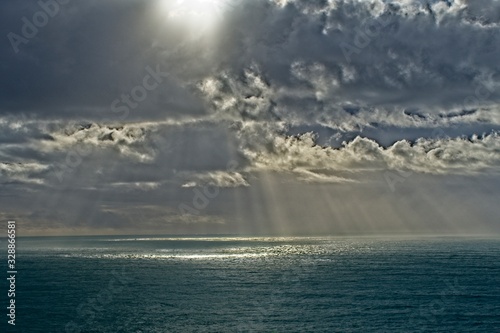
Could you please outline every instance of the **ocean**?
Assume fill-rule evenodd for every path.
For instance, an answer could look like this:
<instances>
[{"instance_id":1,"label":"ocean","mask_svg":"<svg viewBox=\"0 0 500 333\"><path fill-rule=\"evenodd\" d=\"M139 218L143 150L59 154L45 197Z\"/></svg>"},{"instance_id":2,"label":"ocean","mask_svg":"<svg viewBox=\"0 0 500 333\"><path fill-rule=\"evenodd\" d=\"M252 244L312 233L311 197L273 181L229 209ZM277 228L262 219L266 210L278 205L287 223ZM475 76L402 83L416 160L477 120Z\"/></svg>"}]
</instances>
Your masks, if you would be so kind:
<instances>
[{"instance_id":1,"label":"ocean","mask_svg":"<svg viewBox=\"0 0 500 333\"><path fill-rule=\"evenodd\" d=\"M500 239L462 237L243 237L102 236L83 237L46 237L18 238L16 289L16 326L6 325L6 332L47 333L58 332L299 332L500 332ZM9 287L4 279L2 295ZM7 301L4 296L3 308L6 314ZM4 325L8 318L4 313Z\"/></svg>"}]
</instances>

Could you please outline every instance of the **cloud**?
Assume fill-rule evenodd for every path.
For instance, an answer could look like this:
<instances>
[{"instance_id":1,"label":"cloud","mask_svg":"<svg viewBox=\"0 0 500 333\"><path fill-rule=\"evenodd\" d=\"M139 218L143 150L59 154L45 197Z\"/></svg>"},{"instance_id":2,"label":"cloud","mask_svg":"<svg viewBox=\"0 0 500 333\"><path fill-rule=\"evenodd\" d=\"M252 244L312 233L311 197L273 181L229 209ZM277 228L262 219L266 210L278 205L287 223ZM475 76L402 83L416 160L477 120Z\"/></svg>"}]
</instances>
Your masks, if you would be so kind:
<instances>
[{"instance_id":1,"label":"cloud","mask_svg":"<svg viewBox=\"0 0 500 333\"><path fill-rule=\"evenodd\" d=\"M120 189L129 190L138 189L143 191L147 191L157 189L162 184L159 182L117 182L115 183L111 183L110 185L111 187L115 187Z\"/></svg>"},{"instance_id":2,"label":"cloud","mask_svg":"<svg viewBox=\"0 0 500 333\"><path fill-rule=\"evenodd\" d=\"M320 170L312 168L313 171L311 171L306 168L298 168L292 170L293 174L297 177L298 180L303 181L307 183L333 183L331 184L340 183L355 183L358 181L351 178L336 176L335 173L339 171L335 170L330 170L320 169Z\"/></svg>"},{"instance_id":3,"label":"cloud","mask_svg":"<svg viewBox=\"0 0 500 333\"><path fill-rule=\"evenodd\" d=\"M39 148L46 152L76 150L82 155L87 155L97 148L102 149L113 149L123 155L135 158L140 161L149 161L153 159L152 151L145 149L145 139L148 129L140 125L142 124L112 127L107 125L101 125L93 123L79 125L67 125L52 132L48 133L51 139L44 141Z\"/></svg>"},{"instance_id":4,"label":"cloud","mask_svg":"<svg viewBox=\"0 0 500 333\"><path fill-rule=\"evenodd\" d=\"M219 133L219 128L214 132L206 131L206 123L194 123L191 131L186 131L186 124L130 124L117 127L95 124L76 125L44 124L45 130L36 129L32 135L45 134L41 139L27 139L15 147L30 147L45 156L44 162L33 162L26 158L1 164L5 180L59 186L54 176L69 169L81 176L75 179L72 174L67 174L74 186L97 189L102 188L149 191L156 190L163 186L198 187L202 186L233 187L248 186L247 175L264 170L292 174L301 180L312 183L339 183L356 181L356 173L387 169L410 170L416 172L432 174L471 174L494 171L500 162L496 154L499 148L498 131L485 135L471 135L467 137L450 137L446 136L397 140L388 146L383 146L375 140L359 135L345 141L338 148L318 143L319 135L313 132L287 135L288 126L283 123L246 121L229 123L227 142L218 139L201 151L212 152L220 150L218 154L201 157L197 154L189 154L193 159L190 163L182 156L194 148L198 149L208 133ZM226 152L221 148L229 144L234 146L232 151ZM232 162L237 166L228 169ZM193 135L201 135L195 141ZM77 156L79 164L74 165Z\"/></svg>"},{"instance_id":5,"label":"cloud","mask_svg":"<svg viewBox=\"0 0 500 333\"><path fill-rule=\"evenodd\" d=\"M419 139L413 143L404 140L396 142L392 146L385 148L374 141L360 136L349 142L344 142L343 146L339 149L317 145L315 133L308 133L298 136L276 136L272 142L258 150L246 150L246 155L255 170L265 170L295 172L300 176L307 175L306 180L312 180L330 182L340 182L349 180L342 177L331 177L325 176L330 173L351 171L352 172L383 170L387 169L408 170L421 173L436 174L473 174L479 172L496 172L500 163L500 135L495 132L481 137L436 139Z\"/></svg>"},{"instance_id":6,"label":"cloud","mask_svg":"<svg viewBox=\"0 0 500 333\"><path fill-rule=\"evenodd\" d=\"M499 54L497 44L491 44L495 28L470 25L470 15L465 4L452 6L445 20L438 23L424 2L408 1L403 3L376 1L339 1L321 4L290 0L284 8L270 8L258 2L257 8L248 6L248 11L263 11L256 30L245 30L245 46L229 36L242 32L236 28L228 29L220 39L231 41L239 54L222 78L216 74L206 77L203 82L212 82L210 97L219 99L218 110L229 108L233 112L238 111L241 99L235 96L256 96L268 105L267 112L254 112L254 119L262 120L272 115L280 120L295 123L318 123L335 128L350 130L376 123L403 126L428 126L433 124L433 118L440 114L454 113L465 108L492 109L499 100L498 89L499 83L497 63L493 54ZM263 83L255 93L245 93L247 77L249 68ZM380 20L388 22L378 33L367 36L366 29ZM407 109L418 110L427 116L418 122L403 113ZM494 110L485 118L471 116L462 120L468 122L488 121L489 117L498 118L498 110ZM343 42L357 49L348 60L342 50ZM244 30L249 20L238 16L241 22L229 21ZM248 111L256 108L248 106L240 112L242 119L248 119ZM233 91L225 97L223 91L228 85ZM363 43L356 43L361 38L369 38ZM436 8L446 3L435 3ZM348 110L357 110L355 115Z\"/></svg>"},{"instance_id":7,"label":"cloud","mask_svg":"<svg viewBox=\"0 0 500 333\"><path fill-rule=\"evenodd\" d=\"M125 121L154 120L185 115L204 116L206 105L216 106L220 113L237 113L245 119L268 119L276 117L290 121L317 122L342 127L349 116L344 115L346 108L357 108L361 110L354 122L366 123L365 117L369 117L371 122L387 120L400 121L403 117L385 118L389 114L411 108L430 115L445 112L454 112L463 107L464 100L476 97L476 89L483 86L490 91L488 97L476 99L471 107L490 107L499 101L498 52L498 1L488 1L483 7L469 1L303 1L281 1L256 0L231 3L230 9L218 18L218 26L210 36L191 34L188 27L182 28L163 18L154 2L132 1L125 4L117 1L73 3L62 9L17 56L9 46L2 50L0 57L8 66L0 69L1 114L27 113L46 118L64 118L85 117L96 122L104 118L121 118L112 111L111 104L142 83L148 68L159 68L170 76L134 108ZM18 4L4 5L2 31L20 33L24 13ZM348 45L357 51L346 58L342 45ZM11 77L24 84L12 84ZM39 9L33 0L32 10ZM92 18L93 25L86 24Z\"/></svg>"},{"instance_id":8,"label":"cloud","mask_svg":"<svg viewBox=\"0 0 500 333\"><path fill-rule=\"evenodd\" d=\"M237 172L216 171L214 172L210 172L199 174L188 174L183 176L188 180L181 186L186 188L195 187L214 186L216 187L227 188L243 186L249 186L249 184L241 173Z\"/></svg>"},{"instance_id":9,"label":"cloud","mask_svg":"<svg viewBox=\"0 0 500 333\"><path fill-rule=\"evenodd\" d=\"M8 163L0 162L0 180L2 180L2 183L16 182L38 184L43 184L44 182L43 177L45 172L50 168L46 165L43 165L35 162L29 163Z\"/></svg>"}]
</instances>

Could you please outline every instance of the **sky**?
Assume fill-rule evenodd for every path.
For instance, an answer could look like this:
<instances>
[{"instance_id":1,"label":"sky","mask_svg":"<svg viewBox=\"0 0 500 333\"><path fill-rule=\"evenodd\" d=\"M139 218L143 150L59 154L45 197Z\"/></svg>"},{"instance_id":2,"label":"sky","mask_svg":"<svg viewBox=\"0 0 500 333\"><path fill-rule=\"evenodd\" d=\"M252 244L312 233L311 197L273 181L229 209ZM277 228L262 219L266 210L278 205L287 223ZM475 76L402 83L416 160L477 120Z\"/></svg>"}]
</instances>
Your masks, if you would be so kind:
<instances>
[{"instance_id":1,"label":"sky","mask_svg":"<svg viewBox=\"0 0 500 333\"><path fill-rule=\"evenodd\" d=\"M19 235L184 234L298 235L500 234L500 159L500 1L432 0L98 0L76 1L71 0L1 1L0 9L0 119L0 219L17 221Z\"/></svg>"}]
</instances>

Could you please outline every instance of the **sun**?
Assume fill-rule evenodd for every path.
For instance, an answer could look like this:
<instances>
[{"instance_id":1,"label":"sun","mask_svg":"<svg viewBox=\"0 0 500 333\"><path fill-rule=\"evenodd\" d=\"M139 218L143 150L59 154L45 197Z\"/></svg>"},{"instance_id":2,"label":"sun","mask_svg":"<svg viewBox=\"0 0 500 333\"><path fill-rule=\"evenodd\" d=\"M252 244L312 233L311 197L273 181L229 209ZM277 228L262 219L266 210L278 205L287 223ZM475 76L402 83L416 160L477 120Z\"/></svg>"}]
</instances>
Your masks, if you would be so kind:
<instances>
[{"instance_id":1,"label":"sun","mask_svg":"<svg viewBox=\"0 0 500 333\"><path fill-rule=\"evenodd\" d=\"M190 26L190 27L204 30L211 28L221 19L224 12L228 7L229 0L163 0L161 3L162 10L166 12L168 20L172 22Z\"/></svg>"}]
</instances>

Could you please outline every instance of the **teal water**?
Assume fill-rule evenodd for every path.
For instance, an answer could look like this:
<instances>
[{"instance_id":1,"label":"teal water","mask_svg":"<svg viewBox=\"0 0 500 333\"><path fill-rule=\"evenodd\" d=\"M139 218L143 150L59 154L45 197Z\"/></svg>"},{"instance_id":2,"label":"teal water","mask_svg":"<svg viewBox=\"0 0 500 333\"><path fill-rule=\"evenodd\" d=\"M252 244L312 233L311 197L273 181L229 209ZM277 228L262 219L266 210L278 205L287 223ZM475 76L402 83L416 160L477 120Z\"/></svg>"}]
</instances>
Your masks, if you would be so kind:
<instances>
[{"instance_id":1,"label":"teal water","mask_svg":"<svg viewBox=\"0 0 500 333\"><path fill-rule=\"evenodd\" d=\"M458 238L248 238L117 237L94 237L18 238L16 297L16 328L6 327L8 332L250 332L500 332L500 239ZM4 297L2 307L8 306ZM9 289L4 281L3 290Z\"/></svg>"}]
</instances>

